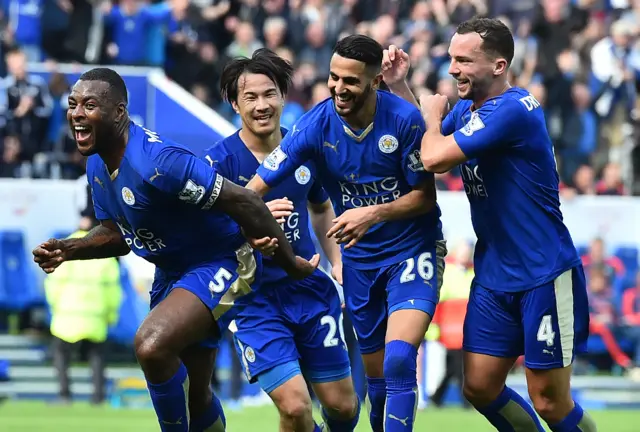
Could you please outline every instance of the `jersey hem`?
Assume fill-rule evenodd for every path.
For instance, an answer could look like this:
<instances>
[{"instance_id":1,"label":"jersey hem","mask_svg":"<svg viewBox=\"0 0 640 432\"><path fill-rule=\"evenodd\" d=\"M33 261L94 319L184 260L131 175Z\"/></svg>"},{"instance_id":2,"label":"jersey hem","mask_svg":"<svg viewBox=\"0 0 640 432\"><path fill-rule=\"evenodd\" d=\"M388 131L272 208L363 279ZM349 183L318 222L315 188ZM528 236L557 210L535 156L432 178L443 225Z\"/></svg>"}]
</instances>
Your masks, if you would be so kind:
<instances>
[{"instance_id":1,"label":"jersey hem","mask_svg":"<svg viewBox=\"0 0 640 432\"><path fill-rule=\"evenodd\" d=\"M578 258L567 265L560 268L560 269L553 272L532 282L524 284L504 286L488 286L476 277L473 283L481 287L490 291L509 292L523 292L538 288L549 283L554 280L562 274L579 266L582 264L580 258Z\"/></svg>"}]
</instances>

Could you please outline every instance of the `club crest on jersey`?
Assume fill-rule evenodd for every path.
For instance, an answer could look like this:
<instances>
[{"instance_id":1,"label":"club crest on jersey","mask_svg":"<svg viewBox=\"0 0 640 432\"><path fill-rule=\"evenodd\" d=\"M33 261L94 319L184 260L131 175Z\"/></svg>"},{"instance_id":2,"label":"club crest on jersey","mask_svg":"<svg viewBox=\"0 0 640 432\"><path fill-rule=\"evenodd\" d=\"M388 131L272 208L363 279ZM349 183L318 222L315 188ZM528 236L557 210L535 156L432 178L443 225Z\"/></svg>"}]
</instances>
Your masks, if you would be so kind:
<instances>
[{"instance_id":1,"label":"club crest on jersey","mask_svg":"<svg viewBox=\"0 0 640 432\"><path fill-rule=\"evenodd\" d=\"M478 113L474 112L471 116L470 120L465 126L460 129L460 132L466 136L470 136L476 131L483 129L485 126Z\"/></svg>"},{"instance_id":2,"label":"club crest on jersey","mask_svg":"<svg viewBox=\"0 0 640 432\"><path fill-rule=\"evenodd\" d=\"M250 347L246 347L244 354L246 359L249 363L254 363L256 359L255 353L253 349Z\"/></svg>"},{"instance_id":3,"label":"club crest on jersey","mask_svg":"<svg viewBox=\"0 0 640 432\"><path fill-rule=\"evenodd\" d=\"M280 165L287 157L287 156L282 150L279 145L264 161L263 164L264 167L272 171L277 171Z\"/></svg>"},{"instance_id":4,"label":"club crest on jersey","mask_svg":"<svg viewBox=\"0 0 640 432\"><path fill-rule=\"evenodd\" d=\"M183 201L189 204L197 204L201 201L204 196L205 192L205 188L202 186L196 184L193 180L189 179L185 184L181 192L179 193L178 198Z\"/></svg>"},{"instance_id":5,"label":"club crest on jersey","mask_svg":"<svg viewBox=\"0 0 640 432\"><path fill-rule=\"evenodd\" d=\"M378 144L380 151L386 154L389 154L393 152L397 149L399 145L398 140L394 136L390 135L383 135L380 139Z\"/></svg>"},{"instance_id":6,"label":"club crest on jersey","mask_svg":"<svg viewBox=\"0 0 640 432\"><path fill-rule=\"evenodd\" d=\"M131 206L135 204L135 197L132 191L127 187L123 187L121 191L122 196L123 200L126 204Z\"/></svg>"},{"instance_id":7,"label":"club crest on jersey","mask_svg":"<svg viewBox=\"0 0 640 432\"><path fill-rule=\"evenodd\" d=\"M311 174L310 170L306 166L302 165L295 172L295 177L298 183L302 185L306 185L310 180L311 178Z\"/></svg>"}]
</instances>

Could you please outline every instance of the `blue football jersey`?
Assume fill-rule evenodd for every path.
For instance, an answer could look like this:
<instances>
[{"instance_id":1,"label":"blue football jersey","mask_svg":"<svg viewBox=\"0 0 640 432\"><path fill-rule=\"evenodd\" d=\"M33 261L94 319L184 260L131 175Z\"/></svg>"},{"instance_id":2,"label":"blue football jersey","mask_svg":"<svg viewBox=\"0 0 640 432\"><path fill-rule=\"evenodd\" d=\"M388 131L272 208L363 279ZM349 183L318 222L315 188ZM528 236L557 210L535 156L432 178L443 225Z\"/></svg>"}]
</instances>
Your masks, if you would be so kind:
<instances>
[{"instance_id":1,"label":"blue football jersey","mask_svg":"<svg viewBox=\"0 0 640 432\"><path fill-rule=\"evenodd\" d=\"M165 271L184 271L193 266L221 257L234 255L235 251L245 242L238 225L225 214L211 209L222 187L223 179L215 170L185 147L160 137L155 133L138 126L132 122L129 128L129 140L119 169L111 175L99 155L89 156L87 163L87 177L91 187L96 217L100 220L112 220L117 224L123 237L133 252Z\"/></svg>"},{"instance_id":2,"label":"blue football jersey","mask_svg":"<svg viewBox=\"0 0 640 432\"><path fill-rule=\"evenodd\" d=\"M325 100L304 115L284 138L280 146L269 155L256 172L272 188L293 176L298 167L310 161L315 163L323 186L330 196L337 216L350 209L392 202L411 191L413 187L434 176L425 171L420 160L420 145L425 125L419 110L404 100L388 92L378 91L376 111L373 122L362 131L353 131L335 111L332 99ZM394 264L414 256L418 251L442 238L440 211L436 206L431 212L411 219L385 222L374 225L353 248L343 249L343 260L354 268L372 269Z\"/></svg>"},{"instance_id":3,"label":"blue football jersey","mask_svg":"<svg viewBox=\"0 0 640 432\"><path fill-rule=\"evenodd\" d=\"M329 199L317 177L317 170L313 162L308 162L296 168L294 175L284 181L265 195L264 202L286 197L293 203L294 210L281 226L293 248L296 254L306 259L310 259L316 252L309 226L308 202L317 203L323 203ZM240 185L246 185L255 173L260 164L236 132L205 151L208 160L222 176ZM261 280L264 284L282 281L289 278L285 271L271 259L264 257L263 275ZM283 128L282 133L286 136L287 130Z\"/></svg>"},{"instance_id":4,"label":"blue football jersey","mask_svg":"<svg viewBox=\"0 0 640 432\"><path fill-rule=\"evenodd\" d=\"M478 239L474 255L476 283L488 289L504 291L521 291L530 289L552 281L564 272L581 263L561 213L558 187L559 183L553 147L547 131L543 111L538 101L526 90L514 87L500 95L487 101L478 109L471 111L471 101L460 100L442 123L442 133L446 136L452 134L463 152L469 160L460 167L466 193L470 202L472 222Z\"/></svg>"}]
</instances>

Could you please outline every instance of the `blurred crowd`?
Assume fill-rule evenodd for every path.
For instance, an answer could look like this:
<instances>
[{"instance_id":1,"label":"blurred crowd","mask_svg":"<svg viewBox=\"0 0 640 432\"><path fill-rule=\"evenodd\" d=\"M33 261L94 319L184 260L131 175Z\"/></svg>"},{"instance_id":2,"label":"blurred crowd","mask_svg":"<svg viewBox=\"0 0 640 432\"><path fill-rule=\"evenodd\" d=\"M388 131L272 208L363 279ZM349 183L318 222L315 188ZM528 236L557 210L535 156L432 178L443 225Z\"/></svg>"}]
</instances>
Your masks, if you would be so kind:
<instances>
[{"instance_id":1,"label":"blurred crowd","mask_svg":"<svg viewBox=\"0 0 640 432\"><path fill-rule=\"evenodd\" d=\"M3 131L0 176L53 177L72 178L82 174L82 161L75 151L62 122L69 83L57 73L48 84L25 73L25 61L66 62L162 66L169 77L236 124L233 111L221 101L217 86L220 73L229 57L251 55L258 47L267 46L296 65L294 82L283 117L283 126L291 126L307 109L329 96L325 85L333 45L341 36L355 32L369 35L385 46L394 43L409 52L413 67L408 81L416 92L440 92L455 102L455 88L448 73L447 45L458 23L475 15L499 17L513 30L516 46L511 83L528 88L546 109L549 132L554 141L564 197L579 195L619 195L640 193L640 151L637 145L640 134L637 91L640 80L640 0L182 0L157 1L124 0L4 0L0 24L2 63L0 72L6 76L0 94L0 126ZM439 189L462 190L462 181L455 171L438 177ZM53 173L48 162L53 159L59 162Z\"/></svg>"}]
</instances>

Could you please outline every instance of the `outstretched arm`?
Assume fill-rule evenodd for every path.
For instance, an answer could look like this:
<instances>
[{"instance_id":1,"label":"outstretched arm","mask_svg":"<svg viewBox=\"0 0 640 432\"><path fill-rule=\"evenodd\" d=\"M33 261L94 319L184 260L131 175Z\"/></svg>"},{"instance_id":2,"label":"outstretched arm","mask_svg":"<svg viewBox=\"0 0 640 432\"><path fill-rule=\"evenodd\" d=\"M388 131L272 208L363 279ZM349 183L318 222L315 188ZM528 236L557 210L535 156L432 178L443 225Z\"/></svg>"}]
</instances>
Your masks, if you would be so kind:
<instances>
[{"instance_id":1,"label":"outstretched arm","mask_svg":"<svg viewBox=\"0 0 640 432\"><path fill-rule=\"evenodd\" d=\"M283 231L264 202L255 192L237 185L230 181L224 180L219 194L215 202L214 207L230 216L242 227L246 235L251 238L261 238L266 237L278 239L278 248L274 251L273 260L291 276L301 278L307 275L307 270L316 267L320 256L313 257L309 268L299 268L304 260L298 259L295 254Z\"/></svg>"},{"instance_id":2,"label":"outstretched arm","mask_svg":"<svg viewBox=\"0 0 640 432\"><path fill-rule=\"evenodd\" d=\"M115 223L110 220L102 220L98 226L93 228L85 237L68 239L62 240L67 254L66 260L84 260L106 258L121 256L128 254L130 250Z\"/></svg>"}]
</instances>

